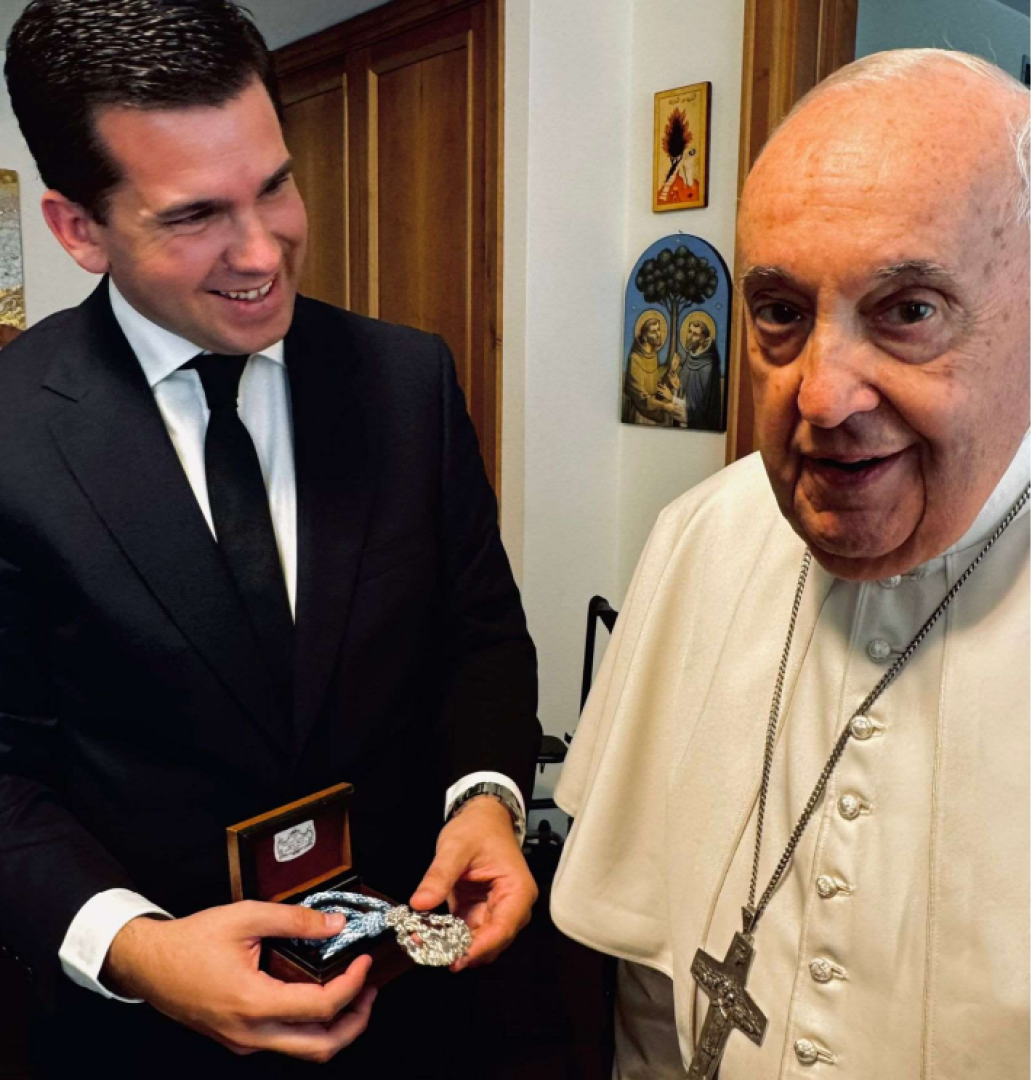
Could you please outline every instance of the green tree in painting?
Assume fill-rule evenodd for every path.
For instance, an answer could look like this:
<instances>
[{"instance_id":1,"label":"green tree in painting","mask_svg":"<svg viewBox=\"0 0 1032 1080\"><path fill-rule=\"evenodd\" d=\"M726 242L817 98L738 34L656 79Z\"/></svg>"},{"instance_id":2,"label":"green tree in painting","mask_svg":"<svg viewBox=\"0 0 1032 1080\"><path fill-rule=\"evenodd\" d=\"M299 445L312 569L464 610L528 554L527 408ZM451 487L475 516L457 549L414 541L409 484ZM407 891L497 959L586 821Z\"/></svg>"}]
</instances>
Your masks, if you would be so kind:
<instances>
[{"instance_id":1,"label":"green tree in painting","mask_svg":"<svg viewBox=\"0 0 1032 1080\"><path fill-rule=\"evenodd\" d=\"M660 305L665 308L669 318L666 363L672 360L676 346L677 331L683 309L700 305L715 294L717 287L717 272L707 258L692 254L684 244L674 250L665 247L655 256L645 261L637 273L635 281L636 288L641 292L646 303Z\"/></svg>"}]
</instances>

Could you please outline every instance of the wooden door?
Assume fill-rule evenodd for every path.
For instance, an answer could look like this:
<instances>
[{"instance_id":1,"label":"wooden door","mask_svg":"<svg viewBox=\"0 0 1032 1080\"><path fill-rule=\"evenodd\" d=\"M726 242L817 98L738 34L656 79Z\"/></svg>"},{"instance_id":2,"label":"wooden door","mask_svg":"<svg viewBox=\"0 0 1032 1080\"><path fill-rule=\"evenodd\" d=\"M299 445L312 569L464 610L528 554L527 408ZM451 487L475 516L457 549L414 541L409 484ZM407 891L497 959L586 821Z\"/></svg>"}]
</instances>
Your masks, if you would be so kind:
<instances>
[{"instance_id":1,"label":"wooden door","mask_svg":"<svg viewBox=\"0 0 1032 1080\"><path fill-rule=\"evenodd\" d=\"M295 166L295 178L305 202L309 221L309 246L304 270L299 283L304 294L341 307L348 307L345 206L345 104L344 81L336 79L309 96L300 98L285 107L284 132Z\"/></svg>"},{"instance_id":2,"label":"wooden door","mask_svg":"<svg viewBox=\"0 0 1032 1080\"><path fill-rule=\"evenodd\" d=\"M490 478L496 487L499 473L501 146L500 0L397 0L277 54L285 102L285 130L311 220L310 252L302 291L355 311L440 334L453 354Z\"/></svg>"},{"instance_id":3,"label":"wooden door","mask_svg":"<svg viewBox=\"0 0 1032 1080\"><path fill-rule=\"evenodd\" d=\"M854 59L858 0L746 0L738 189L739 202L746 177L772 131L790 111L793 105L821 80ZM731 385L726 457L728 463L753 452L753 407L746 355L746 332L744 306L736 292L733 304L731 356ZM735 281L741 271L736 254Z\"/></svg>"}]
</instances>

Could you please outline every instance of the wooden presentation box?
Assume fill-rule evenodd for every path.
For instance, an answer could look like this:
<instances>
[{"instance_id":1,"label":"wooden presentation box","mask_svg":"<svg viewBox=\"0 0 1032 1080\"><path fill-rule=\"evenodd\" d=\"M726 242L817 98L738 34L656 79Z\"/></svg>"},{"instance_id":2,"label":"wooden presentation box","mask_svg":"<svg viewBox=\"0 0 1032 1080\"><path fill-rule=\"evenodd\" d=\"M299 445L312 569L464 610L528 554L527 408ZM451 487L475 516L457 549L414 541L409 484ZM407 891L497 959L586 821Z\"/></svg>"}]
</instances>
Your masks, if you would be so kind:
<instances>
[{"instance_id":1,"label":"wooden presentation box","mask_svg":"<svg viewBox=\"0 0 1032 1080\"><path fill-rule=\"evenodd\" d=\"M227 828L227 838L233 901L249 899L296 904L312 893L330 889L350 891L395 902L363 884L352 864L349 813L353 785L345 782ZM374 961L366 983L379 987L416 965L398 944L394 931L389 929L374 938L361 940L324 961L317 948L288 939L267 939L263 942L262 968L281 981L326 983L339 974L359 955L370 954Z\"/></svg>"}]
</instances>

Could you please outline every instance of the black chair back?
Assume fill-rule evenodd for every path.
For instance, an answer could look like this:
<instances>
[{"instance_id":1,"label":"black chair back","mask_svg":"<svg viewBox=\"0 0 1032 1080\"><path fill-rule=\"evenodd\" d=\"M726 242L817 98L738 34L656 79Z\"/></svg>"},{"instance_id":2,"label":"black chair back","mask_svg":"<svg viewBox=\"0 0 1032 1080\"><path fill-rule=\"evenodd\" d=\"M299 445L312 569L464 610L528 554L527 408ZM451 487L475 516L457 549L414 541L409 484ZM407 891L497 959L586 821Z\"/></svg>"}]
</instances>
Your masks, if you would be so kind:
<instances>
[{"instance_id":1,"label":"black chair back","mask_svg":"<svg viewBox=\"0 0 1032 1080\"><path fill-rule=\"evenodd\" d=\"M590 690L594 672L594 658L597 626L600 621L611 634L615 626L618 613L605 598L597 595L591 598L588 607L580 708L582 712ZM566 735L567 742L571 741L572 736Z\"/></svg>"}]
</instances>

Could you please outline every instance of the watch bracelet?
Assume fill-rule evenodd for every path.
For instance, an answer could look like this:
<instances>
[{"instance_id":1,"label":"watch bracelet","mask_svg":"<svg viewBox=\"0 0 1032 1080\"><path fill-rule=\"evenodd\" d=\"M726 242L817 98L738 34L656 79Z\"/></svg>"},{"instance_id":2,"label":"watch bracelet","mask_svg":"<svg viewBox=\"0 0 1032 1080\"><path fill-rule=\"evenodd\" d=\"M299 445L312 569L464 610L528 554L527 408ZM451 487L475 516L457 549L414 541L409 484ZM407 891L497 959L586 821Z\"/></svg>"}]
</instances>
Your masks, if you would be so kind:
<instances>
[{"instance_id":1,"label":"watch bracelet","mask_svg":"<svg viewBox=\"0 0 1032 1080\"><path fill-rule=\"evenodd\" d=\"M467 804L477 797L488 796L495 798L508 812L512 821L514 833L521 844L526 834L527 825L525 817L514 794L503 785L491 782L479 782L472 785L459 795L449 810L447 821L451 821Z\"/></svg>"}]
</instances>

